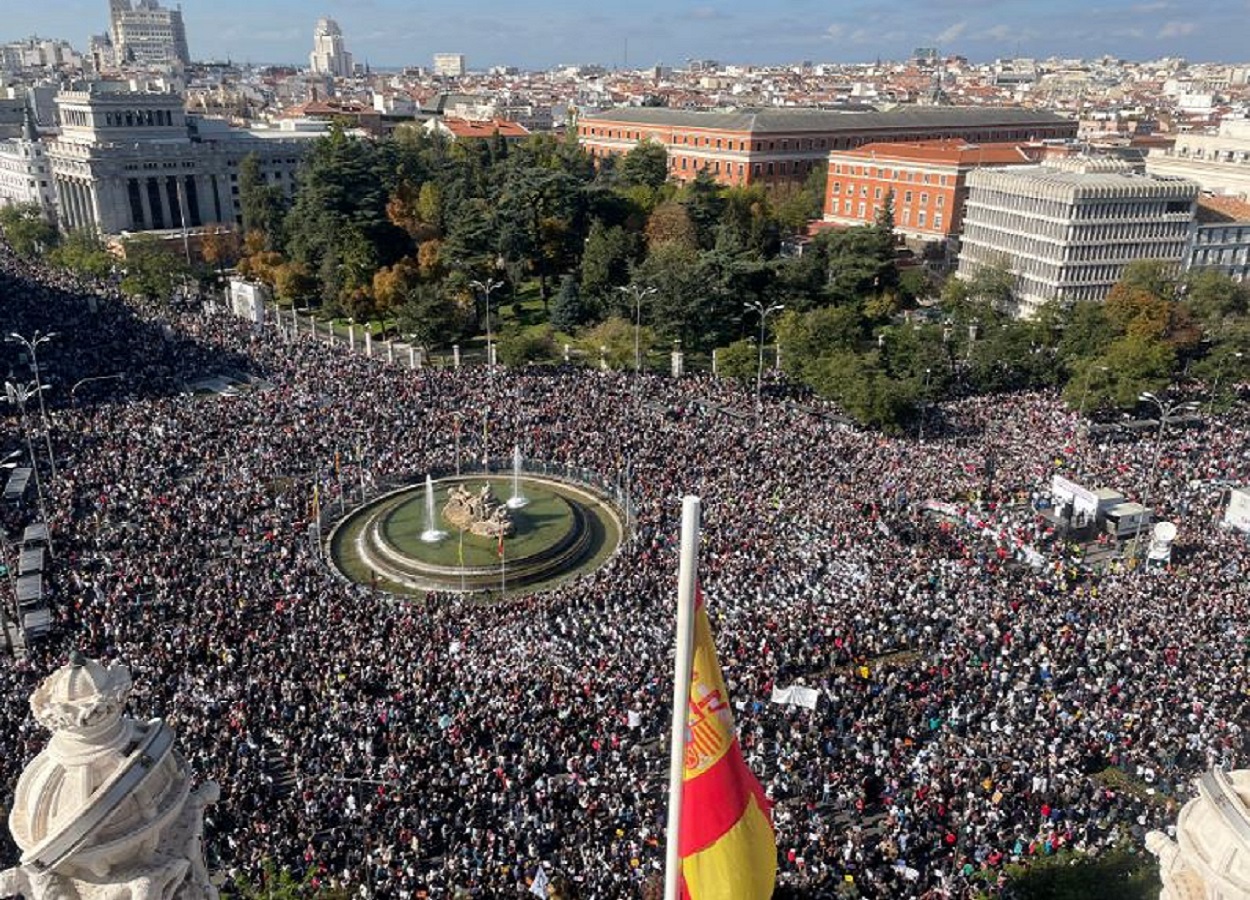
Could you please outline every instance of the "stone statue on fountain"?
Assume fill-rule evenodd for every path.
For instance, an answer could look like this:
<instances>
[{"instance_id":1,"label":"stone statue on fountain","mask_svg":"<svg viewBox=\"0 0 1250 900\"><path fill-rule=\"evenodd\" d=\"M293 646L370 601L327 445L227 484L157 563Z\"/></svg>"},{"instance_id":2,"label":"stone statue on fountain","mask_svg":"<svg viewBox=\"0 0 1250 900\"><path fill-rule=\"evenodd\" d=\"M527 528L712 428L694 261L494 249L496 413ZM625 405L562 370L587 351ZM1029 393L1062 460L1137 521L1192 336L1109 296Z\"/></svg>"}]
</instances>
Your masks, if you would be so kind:
<instances>
[{"instance_id":1,"label":"stone statue on fountain","mask_svg":"<svg viewBox=\"0 0 1250 900\"><path fill-rule=\"evenodd\" d=\"M453 485L448 492L448 501L443 510L443 516L452 525L459 530L486 537L507 537L514 533L515 527L507 507L495 498L491 485L488 481L482 485L476 496L463 485Z\"/></svg>"}]
</instances>

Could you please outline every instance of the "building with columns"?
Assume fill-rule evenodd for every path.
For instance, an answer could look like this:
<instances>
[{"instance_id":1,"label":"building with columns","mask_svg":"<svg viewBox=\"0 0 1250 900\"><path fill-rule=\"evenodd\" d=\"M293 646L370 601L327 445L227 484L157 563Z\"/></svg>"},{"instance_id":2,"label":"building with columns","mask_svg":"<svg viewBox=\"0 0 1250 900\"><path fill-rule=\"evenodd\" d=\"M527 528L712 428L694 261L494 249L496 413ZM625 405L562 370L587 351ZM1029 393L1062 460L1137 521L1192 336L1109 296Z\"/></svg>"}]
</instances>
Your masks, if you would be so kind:
<instances>
[{"instance_id":1,"label":"building with columns","mask_svg":"<svg viewBox=\"0 0 1250 900\"><path fill-rule=\"evenodd\" d=\"M255 154L264 179L281 187L289 196L293 191L297 168L313 136L288 131L264 133L231 128L224 121L186 115L181 96L176 93L132 91L117 83L96 82L83 91L62 91L56 99L63 132L47 148L63 228L93 228L103 234L200 227L208 224L241 224L238 171L243 158Z\"/></svg>"},{"instance_id":2,"label":"building with columns","mask_svg":"<svg viewBox=\"0 0 1250 900\"><path fill-rule=\"evenodd\" d=\"M1016 278L1018 314L1028 318L1047 302L1103 301L1129 263L1140 260L1161 260L1181 267L1189 250L1199 185L1189 179L1146 175L1120 159L1082 157L1056 159L1034 166L982 169L969 173L958 277L970 279L979 267L1005 263Z\"/></svg>"},{"instance_id":3,"label":"building with columns","mask_svg":"<svg viewBox=\"0 0 1250 900\"><path fill-rule=\"evenodd\" d=\"M342 78L350 77L354 71L352 54L346 50L341 28L335 20L321 17L314 28L314 47L310 54L310 67L313 73Z\"/></svg>"}]
</instances>

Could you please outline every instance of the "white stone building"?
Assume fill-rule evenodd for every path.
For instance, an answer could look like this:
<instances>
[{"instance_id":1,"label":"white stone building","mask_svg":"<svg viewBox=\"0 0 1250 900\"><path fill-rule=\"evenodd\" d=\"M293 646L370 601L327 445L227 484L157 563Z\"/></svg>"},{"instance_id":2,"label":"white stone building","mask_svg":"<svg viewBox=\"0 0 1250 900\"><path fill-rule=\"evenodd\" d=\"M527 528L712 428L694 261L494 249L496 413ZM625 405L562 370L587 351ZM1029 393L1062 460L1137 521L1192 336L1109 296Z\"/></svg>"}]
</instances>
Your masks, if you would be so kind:
<instances>
[{"instance_id":1,"label":"white stone building","mask_svg":"<svg viewBox=\"0 0 1250 900\"><path fill-rule=\"evenodd\" d=\"M433 59L434 75L441 77L462 77L466 72L466 63L464 54L452 53L435 53Z\"/></svg>"},{"instance_id":2,"label":"white stone building","mask_svg":"<svg viewBox=\"0 0 1250 900\"><path fill-rule=\"evenodd\" d=\"M117 83L95 82L88 91L66 91L56 97L63 133L47 147L63 228L93 227L103 234L198 227L215 223L236 224L241 222L238 171L247 155L256 154L263 178L292 194L298 165L315 134L280 132L273 136L229 127L225 121L186 115L180 94L132 91Z\"/></svg>"},{"instance_id":3,"label":"white stone building","mask_svg":"<svg viewBox=\"0 0 1250 900\"><path fill-rule=\"evenodd\" d=\"M1006 262L1016 279L1019 315L1029 317L1046 302L1103 301L1128 264L1140 260L1159 260L1180 265L1188 252L1199 184L1186 179L1141 174L1122 161L1109 158L1077 157L1006 169L983 169L970 173L958 276L967 279L981 266Z\"/></svg>"},{"instance_id":4,"label":"white stone building","mask_svg":"<svg viewBox=\"0 0 1250 900\"><path fill-rule=\"evenodd\" d=\"M1250 120L1225 120L1216 134L1180 134L1171 148L1152 150L1146 160L1146 170L1152 174L1186 177L1198 182L1204 190L1216 194L1239 196L1250 200Z\"/></svg>"},{"instance_id":5,"label":"white stone building","mask_svg":"<svg viewBox=\"0 0 1250 900\"><path fill-rule=\"evenodd\" d=\"M164 68L190 65L190 58L185 27L180 9L165 9L155 0L127 0L110 0L110 32L115 62L119 66L159 67Z\"/></svg>"},{"instance_id":6,"label":"white stone building","mask_svg":"<svg viewBox=\"0 0 1250 900\"><path fill-rule=\"evenodd\" d=\"M337 21L327 18L320 18L314 30L314 47L309 56L311 70L316 74L329 75L333 77L346 78L351 76L354 70L352 54L346 50L343 34Z\"/></svg>"},{"instance_id":7,"label":"white stone building","mask_svg":"<svg viewBox=\"0 0 1250 900\"><path fill-rule=\"evenodd\" d=\"M0 205L20 205L33 204L39 206L50 221L57 220L56 197L50 165L44 145L35 128L32 114L28 110L25 128L21 136L0 142Z\"/></svg>"}]
</instances>

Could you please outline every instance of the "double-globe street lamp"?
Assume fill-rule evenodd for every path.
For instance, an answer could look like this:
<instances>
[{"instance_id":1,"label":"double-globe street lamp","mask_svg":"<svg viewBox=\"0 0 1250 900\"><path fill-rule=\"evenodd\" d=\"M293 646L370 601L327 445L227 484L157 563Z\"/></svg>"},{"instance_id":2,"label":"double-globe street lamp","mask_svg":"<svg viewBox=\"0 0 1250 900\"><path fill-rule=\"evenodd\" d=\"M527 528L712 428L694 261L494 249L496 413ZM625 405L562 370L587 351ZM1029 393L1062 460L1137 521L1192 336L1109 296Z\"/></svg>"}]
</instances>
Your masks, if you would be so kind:
<instances>
[{"instance_id":1,"label":"double-globe street lamp","mask_svg":"<svg viewBox=\"0 0 1250 900\"><path fill-rule=\"evenodd\" d=\"M15 332L8 334L5 338L6 343L16 343L24 346L29 354L39 400L41 420L44 433L49 460L51 474L55 479L57 475L56 465L51 442L49 425L42 393L45 387L42 383L40 368L38 363L37 352L38 347L59 336L57 332L42 334L37 329L31 339ZM36 464L32 455L32 465Z\"/></svg>"},{"instance_id":2,"label":"double-globe street lamp","mask_svg":"<svg viewBox=\"0 0 1250 900\"><path fill-rule=\"evenodd\" d=\"M470 282L475 289L481 292L484 297L486 318L487 344L486 350L488 371L493 371L494 357L490 310L490 299L492 291L504 285L502 281L488 278L484 281L475 279Z\"/></svg>"},{"instance_id":3,"label":"double-globe street lamp","mask_svg":"<svg viewBox=\"0 0 1250 900\"><path fill-rule=\"evenodd\" d=\"M1134 556L1140 559L1140 537L1145 514L1150 498L1162 449L1166 426L1179 413L1193 413L1198 411L1199 403L1192 401L1183 401L1168 402L1151 392L1144 392L1138 396L1139 401L1153 405L1159 412L1159 428L1157 433L1155 450L1145 483L1142 490L1142 501L1143 511L1139 516L1134 539Z\"/></svg>"},{"instance_id":4,"label":"double-globe street lamp","mask_svg":"<svg viewBox=\"0 0 1250 900\"><path fill-rule=\"evenodd\" d=\"M49 552L54 554L52 550L51 533L37 460L33 450L26 409L26 405L30 398L40 393L47 386L23 385L5 382L5 397L10 404L17 406L19 410L22 429L31 463L31 468L35 481L39 508L41 519L49 533L48 540Z\"/></svg>"},{"instance_id":5,"label":"double-globe street lamp","mask_svg":"<svg viewBox=\"0 0 1250 900\"><path fill-rule=\"evenodd\" d=\"M757 380L756 389L756 403L758 407L762 402L762 376L764 364L764 348L766 336L766 323L768 315L785 310L785 304L775 303L767 306L761 301L747 301L743 306L749 311L755 312L758 316L760 321L760 334L758 350Z\"/></svg>"},{"instance_id":6,"label":"double-globe street lamp","mask_svg":"<svg viewBox=\"0 0 1250 900\"><path fill-rule=\"evenodd\" d=\"M632 298L634 303L634 316L635 332L634 351L635 373L639 373L641 366L640 341L641 305L643 298L653 295L658 292L655 287L645 287L635 284L618 287L618 290Z\"/></svg>"}]
</instances>

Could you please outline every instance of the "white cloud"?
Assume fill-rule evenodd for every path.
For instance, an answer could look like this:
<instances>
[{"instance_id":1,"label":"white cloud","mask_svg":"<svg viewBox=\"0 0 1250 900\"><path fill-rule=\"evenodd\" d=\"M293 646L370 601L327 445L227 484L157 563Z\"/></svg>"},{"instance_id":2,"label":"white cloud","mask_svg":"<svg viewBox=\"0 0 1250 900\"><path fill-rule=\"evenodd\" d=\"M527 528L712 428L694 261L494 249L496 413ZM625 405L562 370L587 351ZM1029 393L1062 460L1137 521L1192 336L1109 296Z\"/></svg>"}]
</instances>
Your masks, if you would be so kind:
<instances>
[{"instance_id":1,"label":"white cloud","mask_svg":"<svg viewBox=\"0 0 1250 900\"><path fill-rule=\"evenodd\" d=\"M1174 38L1186 36L1192 34L1197 30L1197 26L1191 22L1177 21L1173 20L1165 23L1159 31L1157 37L1160 38Z\"/></svg>"},{"instance_id":2,"label":"white cloud","mask_svg":"<svg viewBox=\"0 0 1250 900\"><path fill-rule=\"evenodd\" d=\"M963 34L967 27L967 21L961 21L953 24L940 33L935 36L934 40L939 47L943 45L953 43Z\"/></svg>"},{"instance_id":3,"label":"white cloud","mask_svg":"<svg viewBox=\"0 0 1250 900\"><path fill-rule=\"evenodd\" d=\"M827 38L835 40L841 40L847 35L847 25L840 23L835 23L828 26L825 34Z\"/></svg>"}]
</instances>

